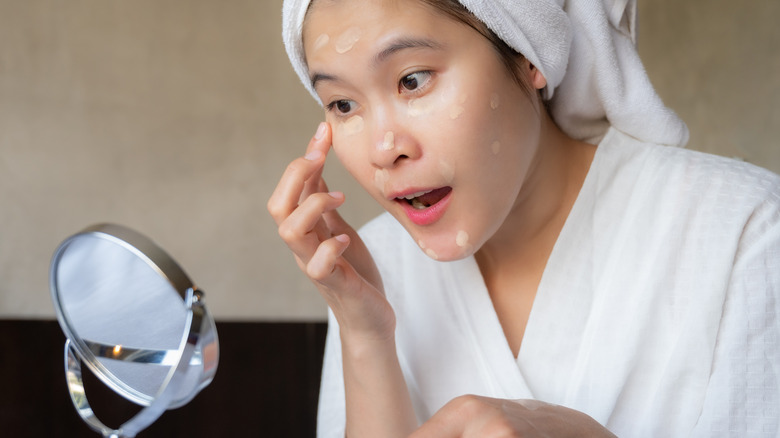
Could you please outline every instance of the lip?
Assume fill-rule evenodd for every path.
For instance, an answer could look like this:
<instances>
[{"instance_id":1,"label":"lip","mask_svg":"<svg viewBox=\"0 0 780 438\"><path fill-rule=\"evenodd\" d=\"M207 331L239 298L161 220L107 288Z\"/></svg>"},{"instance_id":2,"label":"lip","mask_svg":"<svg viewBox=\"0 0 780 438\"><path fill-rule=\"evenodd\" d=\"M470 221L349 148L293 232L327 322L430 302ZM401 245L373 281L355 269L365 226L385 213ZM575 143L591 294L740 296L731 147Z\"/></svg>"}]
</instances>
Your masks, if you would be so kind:
<instances>
[{"instance_id":1,"label":"lip","mask_svg":"<svg viewBox=\"0 0 780 438\"><path fill-rule=\"evenodd\" d=\"M421 210L416 209L406 201L399 198L419 192L433 190L431 189L413 189L401 193L400 192L391 198L400 205L411 222L420 226L430 225L438 221L445 213L451 199L452 189L440 200L431 206Z\"/></svg>"}]
</instances>

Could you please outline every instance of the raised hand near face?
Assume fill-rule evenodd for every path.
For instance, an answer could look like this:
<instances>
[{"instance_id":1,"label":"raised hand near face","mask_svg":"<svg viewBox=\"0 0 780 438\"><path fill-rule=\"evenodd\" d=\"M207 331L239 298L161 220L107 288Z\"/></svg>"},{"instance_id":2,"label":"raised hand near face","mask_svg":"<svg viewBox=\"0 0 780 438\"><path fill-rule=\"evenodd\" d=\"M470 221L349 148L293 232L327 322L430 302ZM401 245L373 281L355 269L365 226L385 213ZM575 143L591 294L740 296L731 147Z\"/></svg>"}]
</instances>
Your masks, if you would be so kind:
<instances>
[{"instance_id":1,"label":"raised hand near face","mask_svg":"<svg viewBox=\"0 0 780 438\"><path fill-rule=\"evenodd\" d=\"M329 124L322 122L310 142L305 155L291 162L285 171L267 205L269 211L278 226L278 232L293 253L300 268L315 284L338 320L342 335L353 336L357 339L386 339L392 336L395 325L394 313L384 297L381 278L370 254L353 228L342 219L336 210L346 200L342 192L329 192L322 176L326 156L331 146L331 130Z\"/></svg>"}]
</instances>

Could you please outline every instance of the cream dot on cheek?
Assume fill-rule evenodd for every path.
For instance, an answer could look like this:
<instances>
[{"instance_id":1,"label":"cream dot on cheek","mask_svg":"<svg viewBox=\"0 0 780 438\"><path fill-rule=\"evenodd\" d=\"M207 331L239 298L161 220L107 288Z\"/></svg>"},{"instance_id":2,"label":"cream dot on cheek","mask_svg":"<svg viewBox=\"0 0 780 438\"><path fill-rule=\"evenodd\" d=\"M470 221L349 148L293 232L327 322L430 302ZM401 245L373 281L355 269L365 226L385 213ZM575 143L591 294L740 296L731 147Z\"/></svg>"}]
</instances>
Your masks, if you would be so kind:
<instances>
[{"instance_id":1,"label":"cream dot on cheek","mask_svg":"<svg viewBox=\"0 0 780 438\"><path fill-rule=\"evenodd\" d=\"M498 141L494 141L491 145L491 149L493 154L496 155L500 152L501 146L500 142Z\"/></svg>"},{"instance_id":2,"label":"cream dot on cheek","mask_svg":"<svg viewBox=\"0 0 780 438\"><path fill-rule=\"evenodd\" d=\"M468 97L467 94L462 94L458 99L458 103L450 107L449 117L454 120L458 118L465 110L464 105Z\"/></svg>"},{"instance_id":3,"label":"cream dot on cheek","mask_svg":"<svg viewBox=\"0 0 780 438\"><path fill-rule=\"evenodd\" d=\"M394 144L394 134L392 131L388 131L385 135L383 140L382 147L383 150L390 150L394 149L395 145Z\"/></svg>"},{"instance_id":4,"label":"cream dot on cheek","mask_svg":"<svg viewBox=\"0 0 780 438\"><path fill-rule=\"evenodd\" d=\"M450 108L449 118L454 120L458 118L465 110L466 109L462 106L460 105L456 105Z\"/></svg>"},{"instance_id":5,"label":"cream dot on cheek","mask_svg":"<svg viewBox=\"0 0 780 438\"><path fill-rule=\"evenodd\" d=\"M345 136L350 136L358 133L363 131L364 125L364 119L360 116L353 116L342 123L339 127L341 133Z\"/></svg>"},{"instance_id":6,"label":"cream dot on cheek","mask_svg":"<svg viewBox=\"0 0 780 438\"><path fill-rule=\"evenodd\" d=\"M494 110L498 108L500 104L500 97L497 93L493 93L490 98L490 108Z\"/></svg>"},{"instance_id":7,"label":"cream dot on cheek","mask_svg":"<svg viewBox=\"0 0 780 438\"><path fill-rule=\"evenodd\" d=\"M389 178L389 173L387 169L376 169L374 176L374 182L375 186L384 197L385 194L385 186Z\"/></svg>"},{"instance_id":8,"label":"cream dot on cheek","mask_svg":"<svg viewBox=\"0 0 780 438\"><path fill-rule=\"evenodd\" d=\"M408 105L408 109L407 114L411 117L415 117L428 114L432 112L434 106L432 101L430 99L422 98L418 98L409 100Z\"/></svg>"},{"instance_id":9,"label":"cream dot on cheek","mask_svg":"<svg viewBox=\"0 0 780 438\"><path fill-rule=\"evenodd\" d=\"M359 41L362 34L362 30L356 26L350 28L346 30L336 38L335 43L335 49L337 53L342 54L347 52L353 48L355 44Z\"/></svg>"},{"instance_id":10,"label":"cream dot on cheek","mask_svg":"<svg viewBox=\"0 0 780 438\"><path fill-rule=\"evenodd\" d=\"M454 178L455 170L453 165L449 162L443 159L441 159L438 166L442 176L448 184L452 182Z\"/></svg>"}]
</instances>

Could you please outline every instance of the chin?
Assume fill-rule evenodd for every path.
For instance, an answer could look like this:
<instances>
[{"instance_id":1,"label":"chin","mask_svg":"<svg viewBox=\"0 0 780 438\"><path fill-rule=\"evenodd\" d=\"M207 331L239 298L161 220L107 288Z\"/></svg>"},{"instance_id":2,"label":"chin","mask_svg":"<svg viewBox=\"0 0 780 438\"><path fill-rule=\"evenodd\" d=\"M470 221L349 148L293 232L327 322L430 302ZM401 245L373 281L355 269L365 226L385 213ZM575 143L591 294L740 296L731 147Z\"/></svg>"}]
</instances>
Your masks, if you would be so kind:
<instances>
[{"instance_id":1,"label":"chin","mask_svg":"<svg viewBox=\"0 0 780 438\"><path fill-rule=\"evenodd\" d=\"M462 248L458 248L458 249L452 252L453 253L445 252L442 256L437 253L435 258L430 254L426 252L426 255L432 259L441 262L450 262L464 259L469 257L473 255L475 251L467 251Z\"/></svg>"},{"instance_id":2,"label":"chin","mask_svg":"<svg viewBox=\"0 0 780 438\"><path fill-rule=\"evenodd\" d=\"M447 233L450 237L435 236L421 237L416 237L414 233L410 233L411 237L414 239L421 251L427 255L428 257L437 261L454 261L464 259L470 257L476 252L477 248L467 242L460 242L461 245L457 244L453 236L457 236L457 233Z\"/></svg>"}]
</instances>

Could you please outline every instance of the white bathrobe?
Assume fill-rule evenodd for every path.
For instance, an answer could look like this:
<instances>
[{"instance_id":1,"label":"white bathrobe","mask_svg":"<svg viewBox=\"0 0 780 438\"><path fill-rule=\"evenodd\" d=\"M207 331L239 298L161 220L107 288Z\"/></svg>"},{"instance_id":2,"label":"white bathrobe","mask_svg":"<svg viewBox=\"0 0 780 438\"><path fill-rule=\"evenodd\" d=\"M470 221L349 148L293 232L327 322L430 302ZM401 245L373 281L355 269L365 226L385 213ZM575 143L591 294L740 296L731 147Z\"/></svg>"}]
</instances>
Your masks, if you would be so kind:
<instances>
[{"instance_id":1,"label":"white bathrobe","mask_svg":"<svg viewBox=\"0 0 780 438\"><path fill-rule=\"evenodd\" d=\"M450 399L466 393L506 399L537 399L583 411L621 437L780 437L780 177L744 163L682 149L642 143L611 129L598 147L591 169L548 261L517 358L510 351L474 257L454 262L437 262L426 257L399 224L386 213L364 227L361 233L379 266L389 300L397 315L396 338L399 358L419 421L425 421ZM344 437L344 395L338 327L331 313L324 363L318 422L319 436Z\"/></svg>"}]
</instances>

